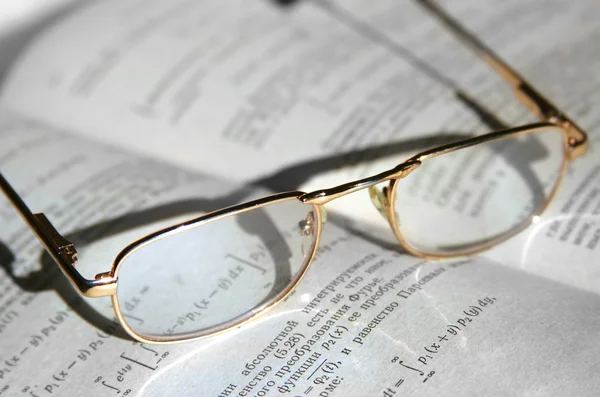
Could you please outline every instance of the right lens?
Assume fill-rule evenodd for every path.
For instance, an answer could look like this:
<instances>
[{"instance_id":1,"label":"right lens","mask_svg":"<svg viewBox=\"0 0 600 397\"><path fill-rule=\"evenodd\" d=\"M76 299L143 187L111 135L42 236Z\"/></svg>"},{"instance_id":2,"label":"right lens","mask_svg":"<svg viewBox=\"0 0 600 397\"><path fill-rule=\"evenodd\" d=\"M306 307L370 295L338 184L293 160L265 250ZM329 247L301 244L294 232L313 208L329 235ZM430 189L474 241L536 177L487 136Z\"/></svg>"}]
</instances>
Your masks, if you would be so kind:
<instances>
[{"instance_id":1,"label":"right lens","mask_svg":"<svg viewBox=\"0 0 600 397\"><path fill-rule=\"evenodd\" d=\"M546 128L510 136L461 149L424 160L418 169L396 183L394 206L397 224L402 237L416 252L432 255L456 255L472 252L495 243L517 231L544 207L560 178L565 160L565 147L562 132L556 128Z\"/></svg>"},{"instance_id":2,"label":"right lens","mask_svg":"<svg viewBox=\"0 0 600 397\"><path fill-rule=\"evenodd\" d=\"M163 238L134 250L121 264L117 272L118 282L116 299L126 325L137 335L149 340L164 341L191 338L215 331L248 318L282 297L302 274L314 252L320 228L317 206L305 204L293 197L248 210L175 231Z\"/></svg>"}]
</instances>

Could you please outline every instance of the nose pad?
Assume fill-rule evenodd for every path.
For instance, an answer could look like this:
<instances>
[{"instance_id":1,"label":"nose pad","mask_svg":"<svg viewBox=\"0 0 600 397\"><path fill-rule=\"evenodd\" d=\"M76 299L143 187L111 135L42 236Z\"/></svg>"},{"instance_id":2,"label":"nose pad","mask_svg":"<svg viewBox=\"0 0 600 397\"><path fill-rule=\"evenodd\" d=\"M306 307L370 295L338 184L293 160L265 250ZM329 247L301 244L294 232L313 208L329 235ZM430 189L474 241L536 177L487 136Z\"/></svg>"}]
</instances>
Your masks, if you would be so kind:
<instances>
[{"instance_id":1,"label":"nose pad","mask_svg":"<svg viewBox=\"0 0 600 397\"><path fill-rule=\"evenodd\" d=\"M298 222L299 229L300 235L304 237L313 235L315 226L315 218L314 213L313 211L309 211L305 219Z\"/></svg>"},{"instance_id":2,"label":"nose pad","mask_svg":"<svg viewBox=\"0 0 600 397\"><path fill-rule=\"evenodd\" d=\"M384 218L389 221L388 214L389 203L388 200L388 186L383 186L375 185L368 188L370 197L372 202L375 207Z\"/></svg>"},{"instance_id":3,"label":"nose pad","mask_svg":"<svg viewBox=\"0 0 600 397\"><path fill-rule=\"evenodd\" d=\"M314 235L316 231L316 222L315 215L313 211L309 211L305 219L298 222L300 236L302 237L302 241L301 245L302 253L305 257L309 253L311 248L314 241Z\"/></svg>"}]
</instances>

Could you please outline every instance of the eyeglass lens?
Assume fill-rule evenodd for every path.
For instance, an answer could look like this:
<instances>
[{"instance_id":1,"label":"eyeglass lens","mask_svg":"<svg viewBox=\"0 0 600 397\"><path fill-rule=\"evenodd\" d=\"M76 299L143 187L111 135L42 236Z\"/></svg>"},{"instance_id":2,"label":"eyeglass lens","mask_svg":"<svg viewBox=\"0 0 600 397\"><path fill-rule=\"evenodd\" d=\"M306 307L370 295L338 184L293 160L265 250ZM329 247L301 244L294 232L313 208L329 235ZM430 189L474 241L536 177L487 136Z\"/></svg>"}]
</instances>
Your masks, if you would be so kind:
<instances>
[{"instance_id":1,"label":"eyeglass lens","mask_svg":"<svg viewBox=\"0 0 600 397\"><path fill-rule=\"evenodd\" d=\"M462 149L425 160L420 167L405 178L398 181L394 203L397 224L403 237L409 245L421 252L435 255L454 254L476 250L484 247L492 242L517 230L541 210L550 197L561 174L565 156L565 147L562 133L557 129L551 128L495 140Z\"/></svg>"},{"instance_id":2,"label":"eyeglass lens","mask_svg":"<svg viewBox=\"0 0 600 397\"><path fill-rule=\"evenodd\" d=\"M227 325L250 316L281 297L306 266L315 247L318 231L316 208L292 198L214 220L167 236L142 247L131 254L123 261L118 271L117 301L127 326L138 335L156 340L170 340L197 336L213 328Z\"/></svg>"}]
</instances>

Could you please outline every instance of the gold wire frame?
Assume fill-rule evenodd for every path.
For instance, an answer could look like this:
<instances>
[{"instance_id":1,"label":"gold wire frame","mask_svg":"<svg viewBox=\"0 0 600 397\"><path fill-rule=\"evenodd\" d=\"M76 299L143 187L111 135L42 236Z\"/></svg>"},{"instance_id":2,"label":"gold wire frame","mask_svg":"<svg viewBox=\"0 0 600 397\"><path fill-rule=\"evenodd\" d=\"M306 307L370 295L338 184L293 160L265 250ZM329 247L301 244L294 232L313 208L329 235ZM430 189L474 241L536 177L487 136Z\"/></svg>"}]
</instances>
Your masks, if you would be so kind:
<instances>
[{"instance_id":1,"label":"gold wire frame","mask_svg":"<svg viewBox=\"0 0 600 397\"><path fill-rule=\"evenodd\" d=\"M481 135L421 152L395 167L379 174L326 189L306 193L298 191L277 194L219 210L157 231L130 244L118 254L109 271L97 274L93 280L86 279L76 270L77 252L74 245L59 234L43 213L33 214L0 172L0 188L35 233L64 274L81 295L88 297L110 296L116 316L130 336L140 341L152 343L179 342L214 335L248 322L265 313L288 296L303 278L311 263L319 243L326 215L323 205L332 200L363 189L368 189L373 203L388 221L401 246L411 254L428 258L438 259L450 256L469 255L485 250L505 240L527 227L534 215L542 212L554 196L565 171L568 162L584 154L588 147L587 134L555 106L545 98L499 57L434 3L427 0L418 0L454 34L477 54L509 84L517 98L537 116L541 122ZM195 332L174 336L148 337L135 332L127 323L121 310L117 295L118 273L126 258L134 252L155 241L220 219L286 200L297 200L313 206L316 219L316 232L314 244L298 273L278 295L249 312L224 323ZM546 201L532 213L531 217L520 225L474 249L448 254L436 254L420 251L411 246L402 235L393 205L399 181L429 159L458 150L499 139L536 132L545 129L557 129L563 134L564 156L557 180ZM389 185L380 190L377 185L387 181Z\"/></svg>"}]
</instances>

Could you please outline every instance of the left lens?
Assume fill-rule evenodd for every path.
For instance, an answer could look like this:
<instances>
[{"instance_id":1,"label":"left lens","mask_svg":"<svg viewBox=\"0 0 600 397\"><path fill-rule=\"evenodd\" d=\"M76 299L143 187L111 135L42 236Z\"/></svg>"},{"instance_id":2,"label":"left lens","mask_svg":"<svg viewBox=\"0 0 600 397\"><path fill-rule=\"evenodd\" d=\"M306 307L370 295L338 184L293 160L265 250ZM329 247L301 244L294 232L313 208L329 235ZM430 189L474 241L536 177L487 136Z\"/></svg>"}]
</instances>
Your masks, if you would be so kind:
<instances>
[{"instance_id":1,"label":"left lens","mask_svg":"<svg viewBox=\"0 0 600 397\"><path fill-rule=\"evenodd\" d=\"M265 205L252 206L247 210L179 229L134 251L122 261L117 271L118 278L116 303L130 332L149 340L166 341L192 338L215 332L244 321L283 297L300 278L313 255L320 230L318 208L301 202L293 197Z\"/></svg>"},{"instance_id":2,"label":"left lens","mask_svg":"<svg viewBox=\"0 0 600 397\"><path fill-rule=\"evenodd\" d=\"M394 216L393 225L397 227L396 232L415 253L437 256L461 255L484 249L521 230L543 209L553 193L562 173L565 162L565 146L562 130L550 127L523 132L438 155L424 160L421 165L405 178L397 181L393 194Z\"/></svg>"}]
</instances>

